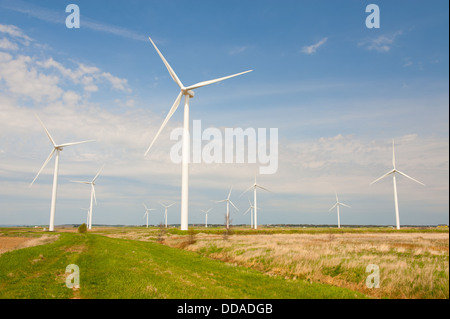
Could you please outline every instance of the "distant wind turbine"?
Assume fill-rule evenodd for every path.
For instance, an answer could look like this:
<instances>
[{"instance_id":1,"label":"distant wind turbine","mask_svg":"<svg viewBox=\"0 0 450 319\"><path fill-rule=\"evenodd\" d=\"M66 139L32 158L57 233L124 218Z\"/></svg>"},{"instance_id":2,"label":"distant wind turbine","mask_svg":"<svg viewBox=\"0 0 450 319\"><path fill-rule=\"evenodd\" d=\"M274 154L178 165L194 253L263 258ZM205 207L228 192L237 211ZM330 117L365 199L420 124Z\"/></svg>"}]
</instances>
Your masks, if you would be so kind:
<instances>
[{"instance_id":1,"label":"distant wind turbine","mask_svg":"<svg viewBox=\"0 0 450 319\"><path fill-rule=\"evenodd\" d=\"M166 67L172 78L180 88L180 92L170 110L149 147L145 153L146 156L163 129L178 107L183 95L185 96L184 113L184 131L182 145L182 182L181 205L181 230L188 230L188 165L190 157L189 116L189 99L194 97L194 91L192 90L205 86L247 73L253 71L250 70L236 74L212 80L202 82L186 87L185 87L150 37L148 38L156 50Z\"/></svg>"},{"instance_id":2,"label":"distant wind turbine","mask_svg":"<svg viewBox=\"0 0 450 319\"><path fill-rule=\"evenodd\" d=\"M207 222L208 218L208 213L213 209L211 208L207 210L201 210L204 214L205 212L206 217L205 218L205 228L209 227L208 226Z\"/></svg>"},{"instance_id":3,"label":"distant wind turbine","mask_svg":"<svg viewBox=\"0 0 450 319\"><path fill-rule=\"evenodd\" d=\"M92 220L93 204L93 200L95 200L95 204L97 205L95 190L95 182L102 170L103 170L104 166L102 166L95 176L92 181L88 182L89 181L71 181L73 182L86 184L90 184L91 186L90 206L89 214L89 218L88 229L91 230L92 226Z\"/></svg>"},{"instance_id":4,"label":"distant wind turbine","mask_svg":"<svg viewBox=\"0 0 450 319\"><path fill-rule=\"evenodd\" d=\"M375 183L385 177L392 174L393 178L394 194L395 207L396 219L396 229L400 229L399 211L398 207L398 203L397 190L395 173L397 173L404 176L411 180L424 186L426 185L413 178L400 171L397 170L395 164L395 157L394 140L392 141L393 155L392 161L393 167L393 169L379 178L374 181L369 185L371 185Z\"/></svg>"},{"instance_id":5,"label":"distant wind turbine","mask_svg":"<svg viewBox=\"0 0 450 319\"><path fill-rule=\"evenodd\" d=\"M165 209L165 226L167 229L167 209L173 205L175 204L175 202L171 204L167 205L164 204L160 202L160 203Z\"/></svg>"},{"instance_id":6,"label":"distant wind turbine","mask_svg":"<svg viewBox=\"0 0 450 319\"><path fill-rule=\"evenodd\" d=\"M30 186L34 185L33 184L52 157L56 152L55 162L53 184L52 195L51 206L49 227L49 231L54 231L54 222L56 206L57 183L58 179L59 159L60 153L64 147L69 146L90 142L95 140L88 140L86 141L67 143L57 145L54 140L38 116L35 114L36 118L37 118L44 129L53 146L53 149L36 176L31 183Z\"/></svg>"},{"instance_id":7,"label":"distant wind turbine","mask_svg":"<svg viewBox=\"0 0 450 319\"><path fill-rule=\"evenodd\" d=\"M259 188L266 191L270 192L272 192L267 189L256 183L256 174L255 176L255 180L254 184L241 194L241 196L245 193L253 188L254 194L254 205L253 203L254 211L254 228L257 229L257 204L256 189Z\"/></svg>"},{"instance_id":8,"label":"distant wind turbine","mask_svg":"<svg viewBox=\"0 0 450 319\"><path fill-rule=\"evenodd\" d=\"M336 195L336 202L333 207L332 207L328 210L330 211L336 207L337 207L337 212L338 224L338 228L340 228L340 219L339 206L341 205L346 207L351 208L351 207L343 203L339 202L337 193L335 193Z\"/></svg>"},{"instance_id":9,"label":"distant wind turbine","mask_svg":"<svg viewBox=\"0 0 450 319\"><path fill-rule=\"evenodd\" d=\"M147 208L147 207L144 203L143 205L146 211L144 214L144 217L147 217L146 224L146 228L148 228L148 217L149 211L156 210L156 209L151 208Z\"/></svg>"},{"instance_id":10,"label":"distant wind turbine","mask_svg":"<svg viewBox=\"0 0 450 319\"><path fill-rule=\"evenodd\" d=\"M225 202L227 202L227 206L226 223L226 228L229 229L229 204L231 203L232 206L237 210L239 210L233 203L230 199L230 195L231 195L232 188L230 188L230 191L228 195L227 199L216 201L216 203Z\"/></svg>"},{"instance_id":11,"label":"distant wind turbine","mask_svg":"<svg viewBox=\"0 0 450 319\"><path fill-rule=\"evenodd\" d=\"M245 216L250 210L251 220L251 228L254 228L253 222L254 216L254 208L255 208L252 204L248 198L248 201L250 206L244 214Z\"/></svg>"}]
</instances>

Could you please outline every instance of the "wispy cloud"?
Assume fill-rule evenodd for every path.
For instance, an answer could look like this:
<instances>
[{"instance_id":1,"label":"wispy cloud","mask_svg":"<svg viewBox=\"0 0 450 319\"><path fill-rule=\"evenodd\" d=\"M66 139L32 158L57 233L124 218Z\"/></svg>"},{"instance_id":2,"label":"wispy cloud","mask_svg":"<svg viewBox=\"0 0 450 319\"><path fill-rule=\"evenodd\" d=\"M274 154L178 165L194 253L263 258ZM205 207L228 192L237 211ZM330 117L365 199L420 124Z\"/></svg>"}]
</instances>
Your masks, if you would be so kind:
<instances>
[{"instance_id":1,"label":"wispy cloud","mask_svg":"<svg viewBox=\"0 0 450 319\"><path fill-rule=\"evenodd\" d=\"M316 52L319 47L326 43L326 42L328 38L326 37L325 37L318 42L314 44L309 46L305 46L302 48L302 52L306 54L312 54Z\"/></svg>"},{"instance_id":2,"label":"wispy cloud","mask_svg":"<svg viewBox=\"0 0 450 319\"><path fill-rule=\"evenodd\" d=\"M373 39L371 39L365 40L359 43L358 46L362 46L371 51L375 51L383 53L389 52L391 49L397 37L398 36L402 34L403 33L401 30L389 35L381 35Z\"/></svg>"},{"instance_id":3,"label":"wispy cloud","mask_svg":"<svg viewBox=\"0 0 450 319\"><path fill-rule=\"evenodd\" d=\"M46 22L52 23L63 24L65 23L66 15L63 10L57 11L34 5L34 4L18 0L13 1L7 1L0 3L3 8L22 13ZM126 28L106 24L90 19L84 15L80 25L82 29L85 28L100 32L103 32L126 38L141 41L148 41L146 36L135 32Z\"/></svg>"},{"instance_id":4,"label":"wispy cloud","mask_svg":"<svg viewBox=\"0 0 450 319\"><path fill-rule=\"evenodd\" d=\"M120 78L93 66L87 66L78 62L76 68L70 68L57 61L50 57L44 60L40 60L35 57L19 54L15 54L17 49L25 44L21 40L31 40L21 29L15 26L0 24L0 32L6 33L11 36L11 40L5 38L0 40L0 48L10 50L10 52L0 52L0 79L4 84L4 89L15 95L28 98L36 102L48 101L47 102L56 101L60 99L67 103L74 103L80 101L80 96L72 91L77 88L72 85L69 88L64 85L64 80L67 79L72 83L83 87L85 92L94 92L98 91L98 86L105 83L114 90L126 93L131 93L127 79Z\"/></svg>"},{"instance_id":5,"label":"wispy cloud","mask_svg":"<svg viewBox=\"0 0 450 319\"><path fill-rule=\"evenodd\" d=\"M15 38L24 39L22 40L31 41L33 40L25 34L17 27L13 25L0 25L0 32L5 33Z\"/></svg>"},{"instance_id":6,"label":"wispy cloud","mask_svg":"<svg viewBox=\"0 0 450 319\"><path fill-rule=\"evenodd\" d=\"M233 48L229 51L229 55L236 55L242 53L248 49L248 46L239 46L241 47L235 47Z\"/></svg>"}]
</instances>

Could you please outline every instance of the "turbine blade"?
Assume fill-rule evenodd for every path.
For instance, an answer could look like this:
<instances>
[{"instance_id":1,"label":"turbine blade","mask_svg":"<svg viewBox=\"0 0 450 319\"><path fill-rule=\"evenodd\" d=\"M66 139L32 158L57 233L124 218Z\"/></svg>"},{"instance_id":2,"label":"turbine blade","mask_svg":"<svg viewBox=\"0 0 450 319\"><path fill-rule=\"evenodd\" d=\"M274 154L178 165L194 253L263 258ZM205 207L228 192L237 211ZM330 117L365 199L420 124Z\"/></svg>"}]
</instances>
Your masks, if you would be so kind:
<instances>
[{"instance_id":1,"label":"turbine blade","mask_svg":"<svg viewBox=\"0 0 450 319\"><path fill-rule=\"evenodd\" d=\"M104 164L95 176L93 180L92 181L92 182L96 182L95 181L103 169L105 165Z\"/></svg>"},{"instance_id":2,"label":"turbine blade","mask_svg":"<svg viewBox=\"0 0 450 319\"><path fill-rule=\"evenodd\" d=\"M182 83L179 79L176 74L171 67L164 57L155 44L149 36L149 39L156 50L160 57L164 63L172 78L177 84L180 88L182 88L184 87Z\"/></svg>"},{"instance_id":3,"label":"turbine blade","mask_svg":"<svg viewBox=\"0 0 450 319\"><path fill-rule=\"evenodd\" d=\"M237 210L239 211L239 209L235 206L231 200L229 200L230 204Z\"/></svg>"},{"instance_id":4,"label":"turbine blade","mask_svg":"<svg viewBox=\"0 0 450 319\"><path fill-rule=\"evenodd\" d=\"M394 171L395 170L391 170L391 171L385 174L377 179L371 183L369 184L371 185L385 177L393 173Z\"/></svg>"},{"instance_id":5,"label":"turbine blade","mask_svg":"<svg viewBox=\"0 0 450 319\"><path fill-rule=\"evenodd\" d=\"M217 203L224 202L228 200L226 199L224 200L214 201Z\"/></svg>"},{"instance_id":6,"label":"turbine blade","mask_svg":"<svg viewBox=\"0 0 450 319\"><path fill-rule=\"evenodd\" d=\"M227 199L229 199L231 194L232 188L231 186Z\"/></svg>"},{"instance_id":7,"label":"turbine blade","mask_svg":"<svg viewBox=\"0 0 450 319\"><path fill-rule=\"evenodd\" d=\"M240 197L250 190L254 187L255 187L256 184L254 184L251 186L246 190L238 197Z\"/></svg>"},{"instance_id":8,"label":"turbine blade","mask_svg":"<svg viewBox=\"0 0 450 319\"><path fill-rule=\"evenodd\" d=\"M338 203L337 203L333 205L329 210L330 211L335 208Z\"/></svg>"},{"instance_id":9,"label":"turbine blade","mask_svg":"<svg viewBox=\"0 0 450 319\"><path fill-rule=\"evenodd\" d=\"M71 180L71 182L80 183L87 184L91 184L91 182L81 181L75 181Z\"/></svg>"},{"instance_id":10,"label":"turbine blade","mask_svg":"<svg viewBox=\"0 0 450 319\"><path fill-rule=\"evenodd\" d=\"M343 203L339 203L339 204L349 208L350 208L352 207Z\"/></svg>"},{"instance_id":11,"label":"turbine blade","mask_svg":"<svg viewBox=\"0 0 450 319\"><path fill-rule=\"evenodd\" d=\"M250 206L243 215L247 215L246 214L251 208Z\"/></svg>"},{"instance_id":12,"label":"turbine blade","mask_svg":"<svg viewBox=\"0 0 450 319\"><path fill-rule=\"evenodd\" d=\"M268 192L269 192L273 193L271 191L257 184L255 184L255 187L259 187L259 188L264 190Z\"/></svg>"},{"instance_id":13,"label":"turbine blade","mask_svg":"<svg viewBox=\"0 0 450 319\"><path fill-rule=\"evenodd\" d=\"M31 183L30 186L32 186L35 181L45 167L52 157L55 152L56 149L54 147L53 149L48 157L39 171L36 176Z\"/></svg>"},{"instance_id":14,"label":"turbine blade","mask_svg":"<svg viewBox=\"0 0 450 319\"><path fill-rule=\"evenodd\" d=\"M393 154L393 158L392 160L394 170L395 168L395 153L394 140L392 142Z\"/></svg>"},{"instance_id":15,"label":"turbine blade","mask_svg":"<svg viewBox=\"0 0 450 319\"><path fill-rule=\"evenodd\" d=\"M205 86L215 83L234 77L247 73L252 71L254 70L249 70L240 73L212 80L200 82L196 84L190 86L185 89L187 90L191 90Z\"/></svg>"},{"instance_id":16,"label":"turbine blade","mask_svg":"<svg viewBox=\"0 0 450 319\"><path fill-rule=\"evenodd\" d=\"M56 146L56 143L55 142L46 128L43 123L37 115L35 112L35 114L36 118L38 119L45 131L48 137L53 145L54 146Z\"/></svg>"},{"instance_id":17,"label":"turbine blade","mask_svg":"<svg viewBox=\"0 0 450 319\"><path fill-rule=\"evenodd\" d=\"M147 210L148 210L147 206L143 203L144 208Z\"/></svg>"},{"instance_id":18,"label":"turbine blade","mask_svg":"<svg viewBox=\"0 0 450 319\"><path fill-rule=\"evenodd\" d=\"M397 170L398 173L418 183L424 186L426 185L417 180L409 176L402 172Z\"/></svg>"},{"instance_id":19,"label":"turbine blade","mask_svg":"<svg viewBox=\"0 0 450 319\"><path fill-rule=\"evenodd\" d=\"M174 205L175 204L177 203L175 202L171 204L166 207L170 207Z\"/></svg>"},{"instance_id":20,"label":"turbine blade","mask_svg":"<svg viewBox=\"0 0 450 319\"><path fill-rule=\"evenodd\" d=\"M93 142L96 140L87 140L85 141L75 142L67 143L59 145L56 146L58 147L63 147L75 145L84 143Z\"/></svg>"},{"instance_id":21,"label":"turbine blade","mask_svg":"<svg viewBox=\"0 0 450 319\"><path fill-rule=\"evenodd\" d=\"M161 126L153 140L149 147L145 153L144 156L146 156L150 150L152 146L156 140L167 123L178 107L180 103L182 95L182 92L180 92L170 110L164 121Z\"/></svg>"}]
</instances>

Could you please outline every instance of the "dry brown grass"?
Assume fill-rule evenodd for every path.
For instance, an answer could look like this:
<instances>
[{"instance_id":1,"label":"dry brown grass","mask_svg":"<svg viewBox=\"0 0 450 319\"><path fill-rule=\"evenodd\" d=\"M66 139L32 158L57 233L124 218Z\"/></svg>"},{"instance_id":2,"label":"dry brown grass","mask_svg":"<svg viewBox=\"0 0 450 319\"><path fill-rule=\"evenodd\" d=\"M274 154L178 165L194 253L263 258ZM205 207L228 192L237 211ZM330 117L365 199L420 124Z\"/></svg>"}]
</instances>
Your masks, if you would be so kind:
<instances>
[{"instance_id":1,"label":"dry brown grass","mask_svg":"<svg viewBox=\"0 0 450 319\"><path fill-rule=\"evenodd\" d=\"M60 237L57 235L50 236L48 235L43 235L37 238L31 237L10 237L4 236L0 238L0 254L12 250L30 247L45 244L50 243L58 239Z\"/></svg>"},{"instance_id":2,"label":"dry brown grass","mask_svg":"<svg viewBox=\"0 0 450 319\"><path fill-rule=\"evenodd\" d=\"M210 257L257 269L271 275L277 275L289 278L321 282L356 290L377 298L449 298L449 233L346 233L338 234L329 234L283 234L261 235L230 235L226 241L219 235L197 234L195 242L188 245L182 244L187 240L181 236L169 236L165 241L166 245L198 252ZM380 288L367 288L365 282L368 275L365 268L370 264L377 264L380 270Z\"/></svg>"}]
</instances>

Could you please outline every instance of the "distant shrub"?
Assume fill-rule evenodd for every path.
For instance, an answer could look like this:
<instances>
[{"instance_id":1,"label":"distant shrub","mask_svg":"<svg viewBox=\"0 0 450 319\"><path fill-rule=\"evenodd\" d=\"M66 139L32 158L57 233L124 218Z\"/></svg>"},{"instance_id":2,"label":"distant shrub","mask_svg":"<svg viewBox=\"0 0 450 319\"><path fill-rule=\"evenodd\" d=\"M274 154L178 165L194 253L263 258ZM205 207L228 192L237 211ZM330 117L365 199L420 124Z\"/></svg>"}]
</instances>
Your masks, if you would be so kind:
<instances>
[{"instance_id":1,"label":"distant shrub","mask_svg":"<svg viewBox=\"0 0 450 319\"><path fill-rule=\"evenodd\" d=\"M86 233L87 231L87 225L84 223L82 224L78 227L78 232L81 233Z\"/></svg>"},{"instance_id":2,"label":"distant shrub","mask_svg":"<svg viewBox=\"0 0 450 319\"><path fill-rule=\"evenodd\" d=\"M157 236L157 240L159 243L163 243L165 239L166 231L166 230L165 226L161 223L159 226L159 231Z\"/></svg>"}]
</instances>

